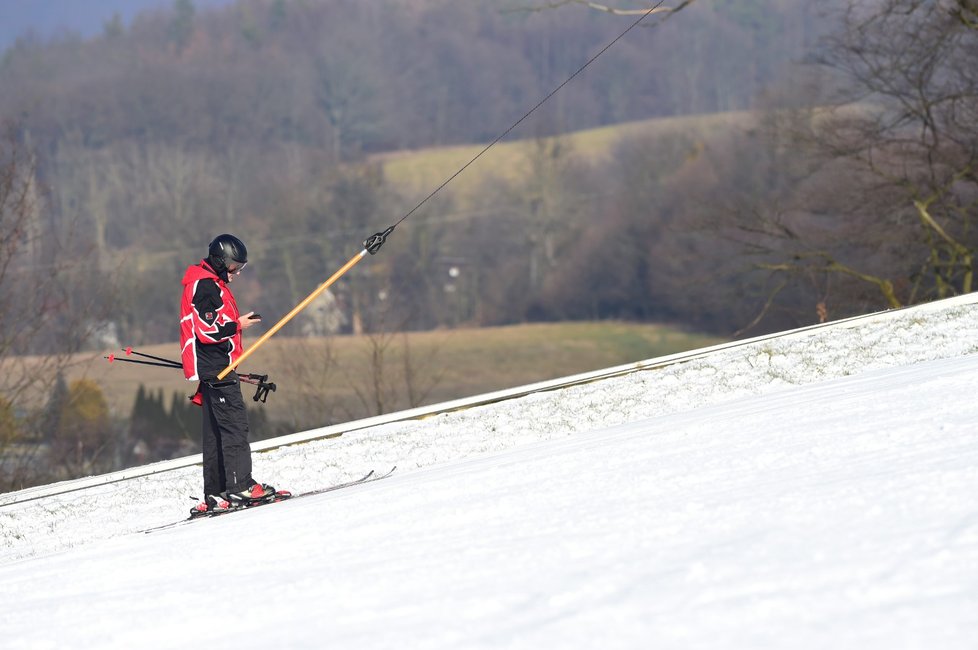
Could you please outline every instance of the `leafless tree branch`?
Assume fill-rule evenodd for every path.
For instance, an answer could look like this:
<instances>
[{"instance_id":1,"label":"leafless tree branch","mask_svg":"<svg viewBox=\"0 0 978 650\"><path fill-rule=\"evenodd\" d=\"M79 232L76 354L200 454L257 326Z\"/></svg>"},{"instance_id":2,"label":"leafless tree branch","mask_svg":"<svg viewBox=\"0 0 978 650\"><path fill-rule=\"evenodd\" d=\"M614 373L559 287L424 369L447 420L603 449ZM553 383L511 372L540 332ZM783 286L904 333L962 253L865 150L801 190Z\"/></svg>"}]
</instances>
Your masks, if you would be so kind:
<instances>
[{"instance_id":1,"label":"leafless tree branch","mask_svg":"<svg viewBox=\"0 0 978 650\"><path fill-rule=\"evenodd\" d=\"M519 8L520 11L540 11L557 8L568 5L574 4L586 6L591 9L608 13L619 16L634 16L646 14L675 14L694 2L696 0L685 0L675 7L657 7L651 10L647 9L620 9L587 0L552 0L541 5L537 5Z\"/></svg>"}]
</instances>

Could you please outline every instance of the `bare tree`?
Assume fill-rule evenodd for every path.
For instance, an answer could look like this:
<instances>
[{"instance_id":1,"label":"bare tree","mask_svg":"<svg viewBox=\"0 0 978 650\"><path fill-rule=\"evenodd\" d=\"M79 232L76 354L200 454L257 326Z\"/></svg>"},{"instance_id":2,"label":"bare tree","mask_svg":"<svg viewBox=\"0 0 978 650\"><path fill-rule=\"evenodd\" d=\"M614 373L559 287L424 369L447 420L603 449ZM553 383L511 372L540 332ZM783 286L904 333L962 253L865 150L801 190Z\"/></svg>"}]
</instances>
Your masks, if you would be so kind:
<instances>
[{"instance_id":1,"label":"bare tree","mask_svg":"<svg viewBox=\"0 0 978 650\"><path fill-rule=\"evenodd\" d=\"M973 62L978 56L978 31L970 25L969 1L886 0L872 4L850 1L842 15L842 29L826 42L821 63L841 80L841 95L831 108L771 112L765 132L775 135L768 147L768 170L781 175L782 185L774 182L739 205L735 228L751 252L765 259L756 266L799 281L814 281L827 296L828 288L854 282L872 290L877 297L868 303L892 307L974 291L978 214L978 78ZM841 309L853 311L857 291L849 289L847 305L838 291L833 298ZM818 304L820 319L828 316L824 299Z\"/></svg>"},{"instance_id":2,"label":"bare tree","mask_svg":"<svg viewBox=\"0 0 978 650\"><path fill-rule=\"evenodd\" d=\"M60 371L69 365L72 353L82 342L84 313L71 311L71 290L64 271L73 261L62 246L63 241L45 231L42 194L37 179L37 159L29 146L26 134L8 123L0 134L0 393L13 410L4 427L4 434L0 439L0 456L5 460L0 489L18 488L43 475L45 470L35 465L44 432L38 430L45 397ZM75 336L61 336L74 330Z\"/></svg>"},{"instance_id":3,"label":"bare tree","mask_svg":"<svg viewBox=\"0 0 978 650\"><path fill-rule=\"evenodd\" d=\"M441 380L444 371L439 369L437 349L427 350L423 359L413 353L410 338L404 330L409 317L396 321L395 308L382 302L375 307L371 320L376 324L366 336L366 349L359 363L344 369L347 383L368 415L378 415L394 411L400 408L420 406Z\"/></svg>"},{"instance_id":4,"label":"bare tree","mask_svg":"<svg viewBox=\"0 0 978 650\"><path fill-rule=\"evenodd\" d=\"M673 7L667 6L651 6L647 8L618 8L587 0L551 0L545 3L525 8L530 10L550 9L568 5L581 5L591 9L620 16L636 16L658 14L674 14L691 4L695 0L683 0Z\"/></svg>"},{"instance_id":5,"label":"bare tree","mask_svg":"<svg viewBox=\"0 0 978 650\"><path fill-rule=\"evenodd\" d=\"M978 30L978 2L975 0L954 0L949 10L951 15L969 29L974 30Z\"/></svg>"},{"instance_id":6,"label":"bare tree","mask_svg":"<svg viewBox=\"0 0 978 650\"><path fill-rule=\"evenodd\" d=\"M871 109L835 118L819 142L824 148L868 173L875 185L898 199L894 217L908 216L919 251L912 288L904 297L911 302L919 297L942 297L974 289L974 228L978 212L978 78L971 65L978 54L978 31L971 29L942 3L914 0L888 0L868 15L858 3L851 3L845 17L845 31L833 43L825 61L855 81L857 93L851 100L876 104ZM958 10L963 2L953 3Z\"/></svg>"},{"instance_id":7,"label":"bare tree","mask_svg":"<svg viewBox=\"0 0 978 650\"><path fill-rule=\"evenodd\" d=\"M15 404L36 385L44 369L30 370L20 356L33 351L39 323L59 306L61 300L56 285L54 269L45 252L41 214L40 191L38 187L36 157L26 146L21 135L14 127L7 125L0 140L0 289L0 362L4 367L0 380L3 395Z\"/></svg>"},{"instance_id":8,"label":"bare tree","mask_svg":"<svg viewBox=\"0 0 978 650\"><path fill-rule=\"evenodd\" d=\"M295 406L291 409L292 425L295 430L300 430L305 427L320 427L329 425L338 421L339 400L330 392L329 387L334 378L338 375L338 361L332 338L328 337L306 338L299 346L293 361L289 365L283 378L294 387L297 395L294 399Z\"/></svg>"},{"instance_id":9,"label":"bare tree","mask_svg":"<svg viewBox=\"0 0 978 650\"><path fill-rule=\"evenodd\" d=\"M556 266L560 250L570 236L569 232L578 225L580 207L569 191L569 170L572 152L566 138L538 138L534 140L527 158L527 172L519 195L526 204L528 249L530 254L528 286L533 290L540 289L544 276Z\"/></svg>"}]
</instances>

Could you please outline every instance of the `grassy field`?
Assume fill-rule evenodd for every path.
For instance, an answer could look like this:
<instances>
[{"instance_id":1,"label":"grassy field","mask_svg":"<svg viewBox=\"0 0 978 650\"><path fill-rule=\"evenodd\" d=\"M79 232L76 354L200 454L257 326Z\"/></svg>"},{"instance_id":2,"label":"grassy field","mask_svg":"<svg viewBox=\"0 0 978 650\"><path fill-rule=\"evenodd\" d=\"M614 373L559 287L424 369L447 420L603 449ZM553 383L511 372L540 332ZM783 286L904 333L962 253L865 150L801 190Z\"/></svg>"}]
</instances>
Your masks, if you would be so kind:
<instances>
[{"instance_id":1,"label":"grassy field","mask_svg":"<svg viewBox=\"0 0 978 650\"><path fill-rule=\"evenodd\" d=\"M614 322L577 322L414 333L389 337L343 336L326 339L271 339L246 361L241 371L267 373L279 387L264 406L268 417L287 429L296 431L426 404L430 404L642 360L717 343L717 339L655 325ZM111 365L102 358L102 354L77 357L66 379L86 377L95 380L102 388L114 417L128 418L139 384L154 392L162 390L168 407L174 391L185 396L195 387L182 379L180 371L116 362ZM168 358L177 358L177 344L149 346L140 351ZM244 386L248 400L254 391Z\"/></svg>"},{"instance_id":2,"label":"grassy field","mask_svg":"<svg viewBox=\"0 0 978 650\"><path fill-rule=\"evenodd\" d=\"M561 136L574 156L593 162L609 157L616 145L624 139L662 135L686 134L694 141L706 139L716 134L749 127L757 116L749 112L729 112L716 114L662 118L626 123L574 132ZM372 160L382 165L385 179L408 196L424 195L438 186L479 153L485 144L433 148L374 155ZM534 144L532 139L499 142L469 169L453 180L450 189L460 208L469 207L467 197L490 175L513 181L525 176Z\"/></svg>"}]
</instances>

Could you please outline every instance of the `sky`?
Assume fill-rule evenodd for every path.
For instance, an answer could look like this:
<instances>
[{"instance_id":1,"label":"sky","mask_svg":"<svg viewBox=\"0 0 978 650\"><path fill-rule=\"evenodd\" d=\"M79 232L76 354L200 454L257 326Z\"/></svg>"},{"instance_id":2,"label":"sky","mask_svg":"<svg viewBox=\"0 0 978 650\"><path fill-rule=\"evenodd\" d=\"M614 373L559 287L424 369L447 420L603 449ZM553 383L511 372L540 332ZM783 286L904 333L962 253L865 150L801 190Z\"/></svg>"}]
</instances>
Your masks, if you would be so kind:
<instances>
[{"instance_id":1,"label":"sky","mask_svg":"<svg viewBox=\"0 0 978 650\"><path fill-rule=\"evenodd\" d=\"M978 630L978 403L973 398L978 364L978 298L969 297L734 347L664 367L431 417L368 428L336 438L281 447L256 456L256 478L299 493L397 465L390 479L147 533L141 531L184 518L201 480L196 466L17 504L16 494L0 496L0 637L9 648L249 647L572 648L973 648Z\"/></svg>"},{"instance_id":2,"label":"sky","mask_svg":"<svg viewBox=\"0 0 978 650\"><path fill-rule=\"evenodd\" d=\"M149 9L167 8L173 5L172 0L0 0L0 53L12 45L17 38L31 32L42 38L49 38L65 30L90 38L101 33L104 25L118 14L125 25L129 25L134 17L140 12ZM196 0L195 7L202 9L230 4L234 0Z\"/></svg>"}]
</instances>

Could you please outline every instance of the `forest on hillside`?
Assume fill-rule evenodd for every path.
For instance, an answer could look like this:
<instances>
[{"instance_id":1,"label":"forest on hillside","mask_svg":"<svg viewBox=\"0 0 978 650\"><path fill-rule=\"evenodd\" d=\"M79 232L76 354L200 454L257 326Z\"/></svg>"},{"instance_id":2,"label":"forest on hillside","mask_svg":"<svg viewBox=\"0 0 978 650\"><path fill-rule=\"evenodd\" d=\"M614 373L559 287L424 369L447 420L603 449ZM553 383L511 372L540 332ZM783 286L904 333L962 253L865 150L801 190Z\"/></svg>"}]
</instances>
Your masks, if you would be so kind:
<instances>
[{"instance_id":1,"label":"forest on hillside","mask_svg":"<svg viewBox=\"0 0 978 650\"><path fill-rule=\"evenodd\" d=\"M465 196L451 183L397 229L383 250L343 278L326 297L283 330L283 335L316 336L581 319L617 319L665 323L724 336L758 333L973 291L978 202L978 0L829 0L695 0L670 3L682 11L659 13L618 41L505 139L524 142L520 162L504 168L490 152L468 170ZM438 182L420 192L384 172L392 156L411 156L418 169L445 147L489 143L622 33L636 16L595 9L594 2L531 0L243 0L211 10L201 1L176 0L166 8L141 14L129 24L110 19L98 37L22 38L0 55L0 361L7 364L0 403L0 452L14 427L40 435L38 422L16 399L30 390L48 389L71 352L175 341L180 277L216 234L232 232L248 242L251 263L236 287L239 303L276 321L360 249L362 240L408 214ZM622 130L600 156L574 147L577 131L620 125ZM27 377L8 370L22 354L43 356L46 370ZM648 130L623 128L646 120Z\"/></svg>"},{"instance_id":2,"label":"forest on hillside","mask_svg":"<svg viewBox=\"0 0 978 650\"><path fill-rule=\"evenodd\" d=\"M349 256L363 238L387 225L417 201L389 183L370 161L370 154L491 140L594 55L633 19L572 6L536 11L532 2L358 1L249 0L212 12L189 0L176 0L168 10L142 14L127 27L110 20L99 38L20 39L0 60L0 111L39 180L32 254L42 259L34 269L51 269L51 257L70 264L71 305L93 313L93 327L108 328L124 341L142 345L174 338L171 301L185 266L199 258L211 237L228 230L253 243L254 277L246 290L267 315L285 312ZM558 242L530 231L551 229L511 215L537 204L529 218L561 223L567 241L590 240L596 235L576 236L582 225L607 221L605 205L547 206L531 195L549 174L549 193L562 193L560 185L590 187L589 194L614 195L613 169L569 169L559 146L551 146L549 167L522 187L499 187L494 173L485 174L484 210L501 214L451 229L424 225L452 211L451 192L442 193L388 249L383 269L338 288L348 330L372 319L366 312L386 283L400 284L385 293L402 302L395 310L384 304L384 326L426 328L459 322L487 324L573 317L673 318L682 311L637 295L642 287L615 287L620 298L593 296L593 308L551 306L522 291L520 278L496 263L517 255L536 292L551 281ZM813 46L818 19L807 2L738 2L704 2L692 13L628 35L511 136L515 139L553 136L578 129L653 117L751 109L768 88ZM445 268L455 261L482 274L465 313L443 307ZM693 317L691 324L727 333L741 324L734 318ZM647 208L629 217L641 228L654 221ZM46 352L53 340L43 336L26 351ZM577 204L581 193L568 193L560 200ZM504 238L492 246L485 230Z\"/></svg>"}]
</instances>

